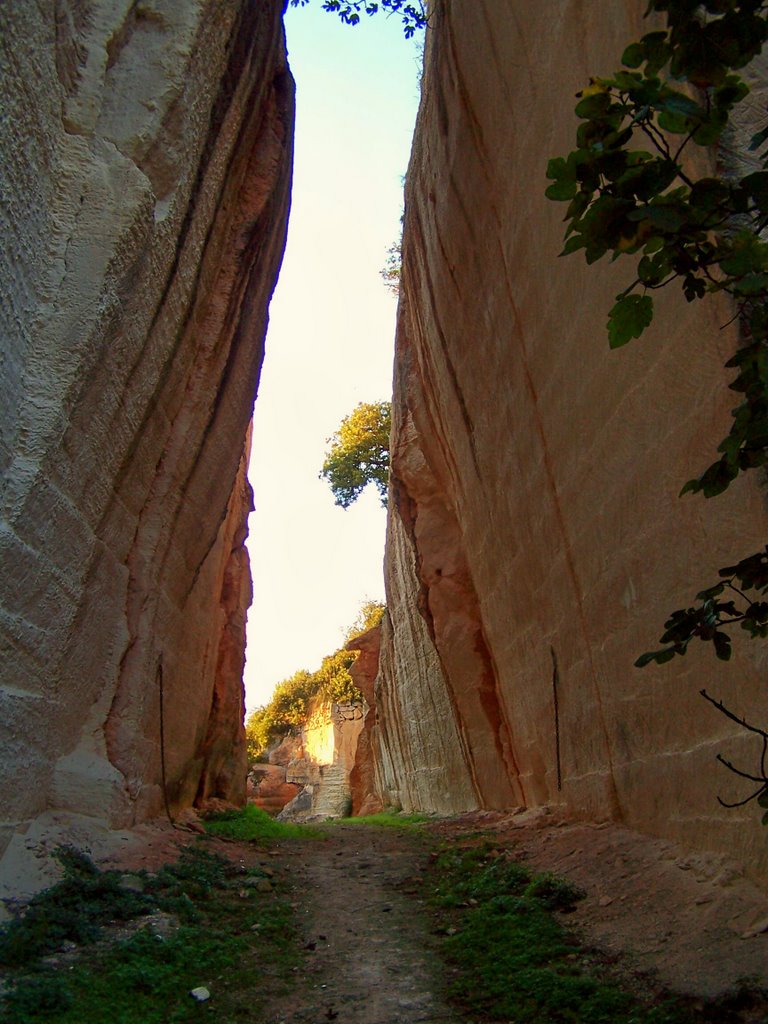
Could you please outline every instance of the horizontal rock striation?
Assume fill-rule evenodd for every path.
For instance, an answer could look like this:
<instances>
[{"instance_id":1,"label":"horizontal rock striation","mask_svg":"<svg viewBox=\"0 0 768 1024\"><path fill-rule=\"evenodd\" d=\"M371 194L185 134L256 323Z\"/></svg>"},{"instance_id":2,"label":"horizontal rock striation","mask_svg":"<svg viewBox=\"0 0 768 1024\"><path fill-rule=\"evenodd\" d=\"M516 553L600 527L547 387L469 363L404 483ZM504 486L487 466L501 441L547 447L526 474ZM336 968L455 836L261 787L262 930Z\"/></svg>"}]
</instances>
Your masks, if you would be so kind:
<instances>
[{"instance_id":1,"label":"horizontal rock striation","mask_svg":"<svg viewBox=\"0 0 768 1024\"><path fill-rule=\"evenodd\" d=\"M0 69L4 107L0 141L2 268L0 410L0 704L0 805L4 842L48 809L98 816L117 826L213 797L239 801L245 785L241 668L250 579L244 541L251 498L245 475L246 436L261 363L268 304L284 247L291 171L294 86L285 60L281 0L222 0L211 4L173 0L119 3L114 0L19 0L0 9Z\"/></svg>"},{"instance_id":2,"label":"horizontal rock striation","mask_svg":"<svg viewBox=\"0 0 768 1024\"><path fill-rule=\"evenodd\" d=\"M656 323L643 339L614 354L607 349L605 323L614 295L632 279L630 264L587 266L577 255L561 261L563 209L544 198L546 159L572 149L574 95L592 75L613 71L627 42L650 30L639 0L588 4L442 0L431 17L419 120L408 177L393 411L392 478L386 576L390 625L385 625L377 693L378 792L382 800L425 811L555 804L584 819L613 819L691 847L735 854L755 877L768 877L765 835L754 807L725 811L715 799L745 796L742 785L714 761L719 751L747 769L759 759L759 743L707 706L697 692L704 686L747 719L765 722L764 645L744 643L727 667L702 648L669 665L636 671L633 659L654 645L666 615L717 576L717 568L753 551L765 541L765 500L751 480L742 480L715 501L676 496L684 481L707 466L728 425L731 405L723 364L738 341L727 301L687 304L672 288L658 295Z\"/></svg>"}]
</instances>

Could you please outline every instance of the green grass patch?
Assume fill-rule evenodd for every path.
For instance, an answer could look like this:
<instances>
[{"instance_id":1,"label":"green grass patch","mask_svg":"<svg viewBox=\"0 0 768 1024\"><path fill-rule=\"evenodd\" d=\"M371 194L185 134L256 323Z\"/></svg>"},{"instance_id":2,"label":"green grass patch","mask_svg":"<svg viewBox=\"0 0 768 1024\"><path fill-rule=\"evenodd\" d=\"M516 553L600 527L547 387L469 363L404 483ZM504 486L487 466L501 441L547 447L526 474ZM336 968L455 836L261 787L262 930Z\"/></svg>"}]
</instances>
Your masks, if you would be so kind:
<instances>
[{"instance_id":1,"label":"green grass patch","mask_svg":"<svg viewBox=\"0 0 768 1024\"><path fill-rule=\"evenodd\" d=\"M0 967L9 968L23 967L60 948L64 942L90 944L99 938L105 923L126 921L149 912L154 902L148 894L127 890L121 884L122 876L117 872L100 872L86 856L70 848L60 848L55 855L64 869L64 879L32 901L22 917L14 919L0 930Z\"/></svg>"},{"instance_id":2,"label":"green grass patch","mask_svg":"<svg viewBox=\"0 0 768 1024\"><path fill-rule=\"evenodd\" d=\"M220 813L207 817L205 823L206 831L212 835L239 841L271 841L277 839L318 838L319 834L316 829L306 825L280 822L273 818L263 810L252 804L247 804L244 808Z\"/></svg>"},{"instance_id":3,"label":"green grass patch","mask_svg":"<svg viewBox=\"0 0 768 1024\"><path fill-rule=\"evenodd\" d=\"M337 823L348 825L367 825L392 828L403 828L407 829L421 824L428 820L427 816L419 814L408 814L397 812L381 812L381 813L363 816L335 819L327 824Z\"/></svg>"},{"instance_id":4,"label":"green grass patch","mask_svg":"<svg viewBox=\"0 0 768 1024\"><path fill-rule=\"evenodd\" d=\"M433 901L444 924L444 953L454 972L450 995L477 1021L513 1021L517 1024L686 1024L691 1019L673 1004L644 1005L614 982L585 965L577 942L556 917L554 911L567 910L583 895L568 883L551 875L534 875L487 844L466 848L453 847L439 854L432 869L435 882Z\"/></svg>"},{"instance_id":5,"label":"green grass patch","mask_svg":"<svg viewBox=\"0 0 768 1024\"><path fill-rule=\"evenodd\" d=\"M256 1019L265 999L285 991L300 960L290 907L278 892L260 890L258 868L250 873L199 846L183 850L180 860L152 876L136 871L144 883L143 892L126 892L119 887L124 878L119 872L100 872L84 857L66 863L64 880L32 901L24 916L1 930L0 948L9 987L0 1004L0 1020L5 1024L135 1024L185 1024L208 1016L211 1009L222 1024ZM111 938L106 923L137 918L133 933L122 939ZM191 988L206 986L212 995L208 1003L198 1004L189 994ZM172 925L165 933L148 927L159 910ZM70 958L57 952L65 941L78 942L79 950ZM64 894L64 914L51 918L53 908ZM57 925L52 931L46 922L53 919ZM123 903L123 895L132 897L130 904Z\"/></svg>"}]
</instances>

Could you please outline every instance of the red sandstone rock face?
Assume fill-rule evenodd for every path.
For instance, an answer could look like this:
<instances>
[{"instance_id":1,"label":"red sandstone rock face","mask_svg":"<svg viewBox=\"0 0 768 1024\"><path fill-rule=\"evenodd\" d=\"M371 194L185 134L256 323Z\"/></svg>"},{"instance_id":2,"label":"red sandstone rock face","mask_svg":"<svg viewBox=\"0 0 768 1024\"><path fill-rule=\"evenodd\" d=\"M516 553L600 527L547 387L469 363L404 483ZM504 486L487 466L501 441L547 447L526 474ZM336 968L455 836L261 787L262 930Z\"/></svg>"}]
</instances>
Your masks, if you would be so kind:
<instances>
[{"instance_id":1,"label":"red sandstone rock face","mask_svg":"<svg viewBox=\"0 0 768 1024\"><path fill-rule=\"evenodd\" d=\"M422 102L408 177L394 404L393 481L387 556L388 609L376 697L377 786L382 800L422 808L559 804L584 818L614 818L689 846L735 853L755 876L768 876L765 835L754 812L719 809L714 795L736 796L740 788L713 761L716 751L750 764L754 756L750 740L702 703L697 691L705 685L749 718L764 720L764 651L746 643L727 669L697 649L682 661L637 672L634 657L654 644L666 615L725 564L763 544L766 522L762 496L749 480L712 502L676 496L683 482L707 464L728 423L732 401L722 367L737 338L719 327L733 318L729 306L712 301L689 305L671 290L657 297L657 322L649 336L617 353L608 352L604 324L614 296L632 277L627 265L587 267L577 256L560 261L562 208L543 199L547 158L570 150L574 127L571 99L591 75L616 67L626 42L649 30L640 1L544 5L526 2L515 15L495 0L445 0L435 13L427 50Z\"/></svg>"},{"instance_id":2,"label":"red sandstone rock face","mask_svg":"<svg viewBox=\"0 0 768 1024\"><path fill-rule=\"evenodd\" d=\"M286 782L286 772L285 767L275 764L260 764L250 773L253 780L252 791L249 795L249 801L270 814L277 814L302 791L300 786Z\"/></svg>"},{"instance_id":3,"label":"red sandstone rock face","mask_svg":"<svg viewBox=\"0 0 768 1024\"><path fill-rule=\"evenodd\" d=\"M9 301L2 305L0 561L2 815L6 838L47 807L128 823L157 813L163 807L163 749L166 793L172 810L210 798L242 800L244 784L241 668L243 627L251 590L244 541L250 498L244 474L245 439L262 359L267 307L283 251L291 174L293 87L285 59L280 0L229 0L201 5L151 0L140 5L114 5L108 0L21 1L0 9L0 70L5 108L0 158L12 199L2 216L10 262L1 269Z\"/></svg>"},{"instance_id":4,"label":"red sandstone rock face","mask_svg":"<svg viewBox=\"0 0 768 1024\"><path fill-rule=\"evenodd\" d=\"M375 683L379 668L382 628L379 624L348 643L346 647L359 653L350 670L353 682L362 693L368 706L364 720L363 729L358 737L353 766L349 778L353 815L375 814L383 809L383 803L377 793L375 749L371 741L377 718L376 711Z\"/></svg>"}]
</instances>

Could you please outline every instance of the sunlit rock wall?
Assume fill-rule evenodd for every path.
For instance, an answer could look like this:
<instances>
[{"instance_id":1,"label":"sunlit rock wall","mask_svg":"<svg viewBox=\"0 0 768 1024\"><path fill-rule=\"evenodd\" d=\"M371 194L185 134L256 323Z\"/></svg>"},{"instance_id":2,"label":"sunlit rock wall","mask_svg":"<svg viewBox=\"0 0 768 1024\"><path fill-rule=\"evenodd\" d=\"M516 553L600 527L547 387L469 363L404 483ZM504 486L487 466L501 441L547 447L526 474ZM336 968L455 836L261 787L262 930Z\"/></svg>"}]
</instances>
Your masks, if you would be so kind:
<instances>
[{"instance_id":1,"label":"sunlit rock wall","mask_svg":"<svg viewBox=\"0 0 768 1024\"><path fill-rule=\"evenodd\" d=\"M281 0L145 0L16 0L0 6L0 70L4 112L0 124L2 275L0 374L0 666L0 808L5 842L45 810L77 812L124 824L155 814L163 807L162 734L167 798L172 810L209 797L241 799L245 781L241 678L244 618L251 590L244 540L251 495L244 474L245 440L263 352L267 306L283 251L290 185L294 88L285 61Z\"/></svg>"},{"instance_id":2,"label":"sunlit rock wall","mask_svg":"<svg viewBox=\"0 0 768 1024\"><path fill-rule=\"evenodd\" d=\"M738 856L754 875L768 875L765 834L754 806L733 812L717 805L716 794L734 801L750 790L714 761L719 751L750 772L759 761L759 743L708 706L697 693L704 686L740 715L765 724L766 645L745 643L726 667L703 648L661 668L633 669L637 655L655 645L667 614L717 577L717 569L765 543L766 505L755 481L741 481L719 499L677 498L682 483L707 466L728 426L733 398L723 366L737 341L729 305L714 300L688 305L673 288L658 296L656 324L642 339L612 354L604 328L614 295L632 279L631 261L587 267L580 255L561 260L564 206L544 200L546 159L573 148L575 94L591 76L613 71L627 42L649 30L641 0L552 3L440 0L428 36L422 102L407 182L403 272L395 374L392 494L387 556L388 604L393 627L385 630L377 699L380 788L407 806L427 809L556 805L587 819L614 818L652 833Z\"/></svg>"},{"instance_id":3,"label":"sunlit rock wall","mask_svg":"<svg viewBox=\"0 0 768 1024\"><path fill-rule=\"evenodd\" d=\"M354 766L357 747L363 729L364 707L360 704L340 704L320 701L310 706L308 716L300 731L284 738L277 748L269 753L270 764L279 764L285 767L285 783L303 787L295 798L284 806L280 814L281 820L298 821L313 817L338 817L349 815L351 801L350 774Z\"/></svg>"}]
</instances>

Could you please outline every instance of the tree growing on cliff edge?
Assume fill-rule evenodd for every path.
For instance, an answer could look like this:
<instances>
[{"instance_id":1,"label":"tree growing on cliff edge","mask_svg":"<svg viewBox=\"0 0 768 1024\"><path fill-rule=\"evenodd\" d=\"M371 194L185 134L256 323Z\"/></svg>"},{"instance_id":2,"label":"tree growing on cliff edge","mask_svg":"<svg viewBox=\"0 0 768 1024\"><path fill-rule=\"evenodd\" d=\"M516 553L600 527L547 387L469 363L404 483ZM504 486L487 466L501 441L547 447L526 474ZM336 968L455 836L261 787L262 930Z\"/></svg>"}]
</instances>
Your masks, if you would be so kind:
<instances>
[{"instance_id":1,"label":"tree growing on cliff edge","mask_svg":"<svg viewBox=\"0 0 768 1024\"><path fill-rule=\"evenodd\" d=\"M353 682L349 671L356 658L356 653L343 648L324 658L319 668L313 673L302 669L277 685L271 699L267 705L252 712L246 722L246 741L249 763L253 766L273 741L284 735L299 732L309 717L312 705L321 702L344 704L361 704L363 697Z\"/></svg>"},{"instance_id":2,"label":"tree growing on cliff edge","mask_svg":"<svg viewBox=\"0 0 768 1024\"><path fill-rule=\"evenodd\" d=\"M768 126L754 135L750 148L762 154L762 169L734 180L714 176L693 179L682 159L687 147L717 145L736 105L749 94L749 86L737 72L759 55L768 36L768 4L757 0L650 0L647 11L666 14L667 27L628 45L622 56L623 68L608 78L593 78L580 95L574 112L580 120L574 152L548 161L548 198L567 202L565 255L583 249L589 265L609 253L615 258L640 254L633 281L615 299L607 324L610 348L617 348L640 336L653 319L653 292L678 280L689 303L721 290L733 297L742 343L725 365L736 374L729 387L740 396L730 431L718 447L718 458L681 490L710 498L722 493L739 474L768 464L768 245L762 235L768 224ZM731 655L731 630L738 625L752 639L768 635L768 546L719 570L720 579L697 593L694 605L673 612L666 622L660 648L640 656L637 667L684 655L694 638L712 644L717 657L727 661ZM755 799L768 810L768 732L742 720L702 690L702 694L725 715L762 738L762 752L757 770L743 773L721 757L727 767L758 787L735 807ZM642 135L645 148L631 148Z\"/></svg>"},{"instance_id":3,"label":"tree growing on cliff edge","mask_svg":"<svg viewBox=\"0 0 768 1024\"><path fill-rule=\"evenodd\" d=\"M354 622L345 635L345 640L348 642L366 632L381 623L385 610L385 605L377 601L366 601L363 604Z\"/></svg>"},{"instance_id":4,"label":"tree growing on cliff edge","mask_svg":"<svg viewBox=\"0 0 768 1024\"><path fill-rule=\"evenodd\" d=\"M384 282L386 287L395 295L399 294L402 266L402 238L400 240L392 244L387 250L385 263L379 273Z\"/></svg>"},{"instance_id":5,"label":"tree growing on cliff edge","mask_svg":"<svg viewBox=\"0 0 768 1024\"><path fill-rule=\"evenodd\" d=\"M374 484L378 491L382 505L386 507L389 466L389 440L391 425L391 402L386 402L360 403L341 423L336 433L326 440L329 445L320 476L326 479L334 496L336 504L346 509L357 499L368 484Z\"/></svg>"}]
</instances>

